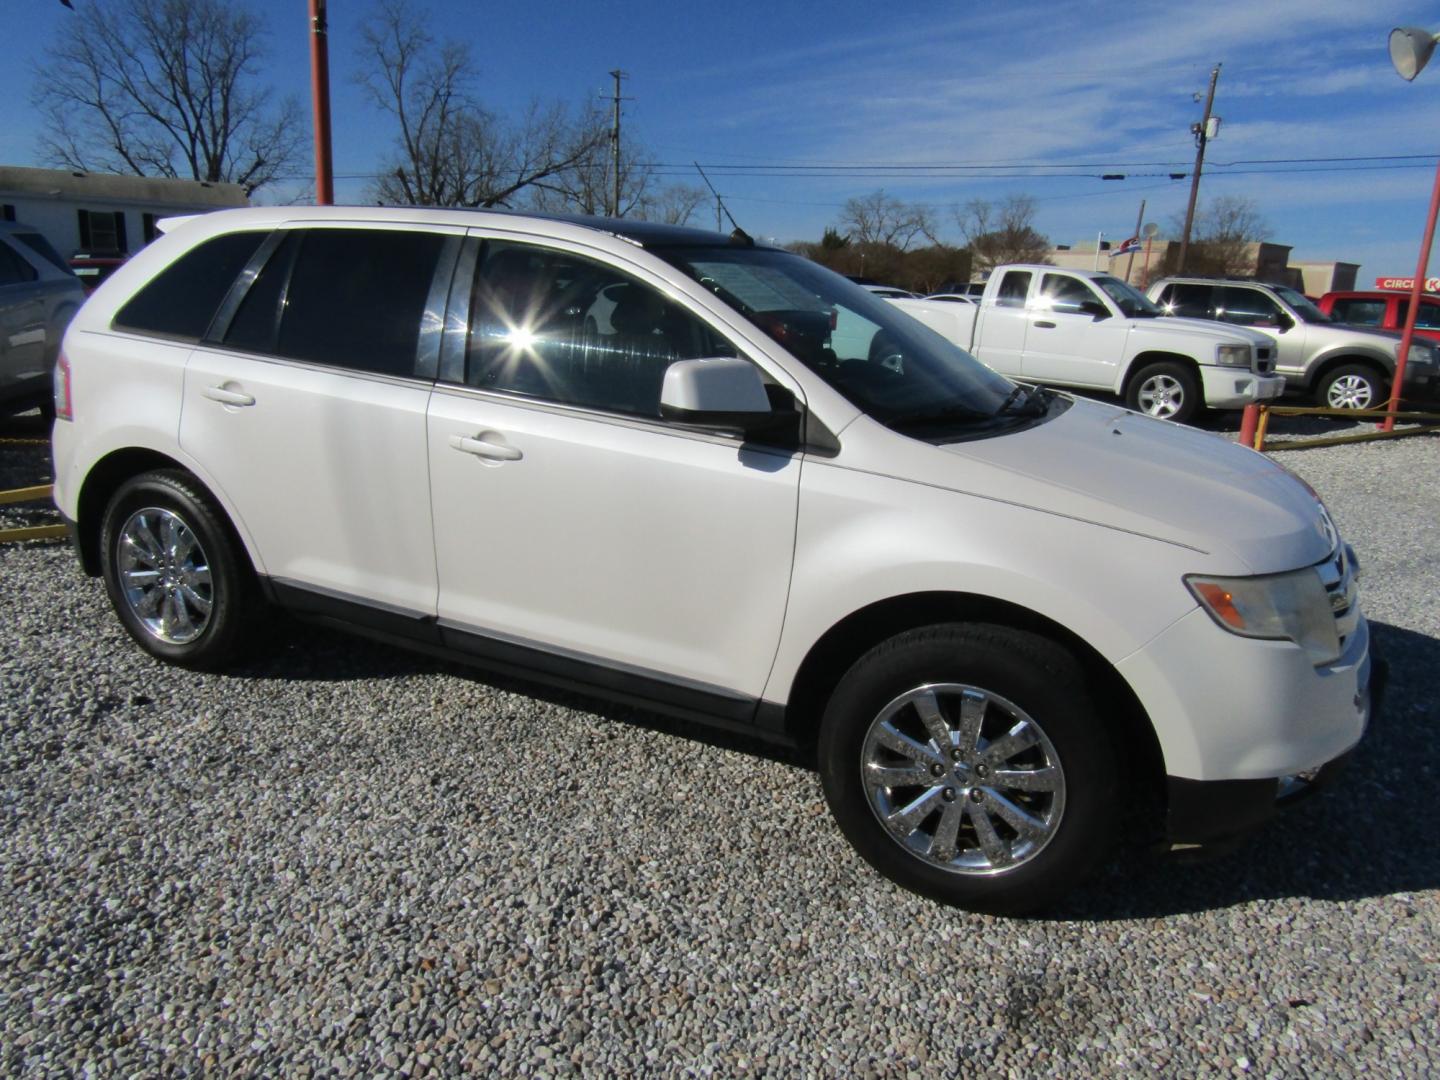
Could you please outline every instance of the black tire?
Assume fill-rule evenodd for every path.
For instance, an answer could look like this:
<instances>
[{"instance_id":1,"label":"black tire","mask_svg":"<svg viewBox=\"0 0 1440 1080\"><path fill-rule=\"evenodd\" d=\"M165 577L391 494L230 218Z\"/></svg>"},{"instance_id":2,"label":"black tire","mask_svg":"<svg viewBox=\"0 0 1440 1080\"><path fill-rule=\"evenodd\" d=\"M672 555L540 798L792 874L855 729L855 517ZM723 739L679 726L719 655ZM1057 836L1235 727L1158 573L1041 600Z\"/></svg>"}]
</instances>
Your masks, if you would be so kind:
<instances>
[{"instance_id":1,"label":"black tire","mask_svg":"<svg viewBox=\"0 0 1440 1080\"><path fill-rule=\"evenodd\" d=\"M881 643L858 660L838 683L824 711L818 748L821 779L829 807L846 838L876 870L902 886L939 901L978 912L1014 915L1041 909L1075 885L1104 858L1116 838L1115 751L1088 695L1080 666L1068 652L1042 636L997 625L955 623L912 630ZM881 789L878 771L909 772L911 759L889 749L892 732L921 731L912 746L932 731L913 702L890 714L891 707L913 695L936 695L948 726L954 724L951 752L913 758L925 778ZM1039 729L1043 744L1001 758L985 773L986 753L999 752L1006 731L1035 736L1016 716ZM1020 790L1004 780L1037 763L1052 784L1058 767L1058 791ZM977 701L982 724L973 755L962 751L967 739L958 704ZM1005 822L1018 804L1031 821L1046 821L1045 838L1030 840ZM897 832L881 822L885 809L922 807L932 807ZM949 814L961 824L952 827L954 858L934 857ZM992 860L981 836L982 815L1001 858ZM920 748L927 753L939 744L933 737ZM882 736L880 722L889 713L889 728ZM1029 767L1016 760L1033 754ZM941 759L945 774L935 778ZM998 771L1003 760L1012 771Z\"/></svg>"},{"instance_id":2,"label":"black tire","mask_svg":"<svg viewBox=\"0 0 1440 1080\"><path fill-rule=\"evenodd\" d=\"M197 670L217 670L232 664L242 655L262 605L252 566L224 514L192 476L180 470L159 470L135 476L121 485L108 504L102 523L100 552L102 574L110 601L126 630L146 652L166 662Z\"/></svg>"},{"instance_id":3,"label":"black tire","mask_svg":"<svg viewBox=\"0 0 1440 1080\"><path fill-rule=\"evenodd\" d=\"M1147 365L1135 373L1126 388L1126 403L1129 408L1147 415L1180 423L1190 423L1202 410L1202 392L1198 378L1193 368L1185 364L1173 361L1160 361Z\"/></svg>"},{"instance_id":4,"label":"black tire","mask_svg":"<svg viewBox=\"0 0 1440 1080\"><path fill-rule=\"evenodd\" d=\"M1359 410L1384 408L1388 401L1389 393L1388 381L1379 370L1367 364L1355 363L1339 366L1327 372L1316 385L1314 396L1315 403L1321 408L1338 408Z\"/></svg>"}]
</instances>

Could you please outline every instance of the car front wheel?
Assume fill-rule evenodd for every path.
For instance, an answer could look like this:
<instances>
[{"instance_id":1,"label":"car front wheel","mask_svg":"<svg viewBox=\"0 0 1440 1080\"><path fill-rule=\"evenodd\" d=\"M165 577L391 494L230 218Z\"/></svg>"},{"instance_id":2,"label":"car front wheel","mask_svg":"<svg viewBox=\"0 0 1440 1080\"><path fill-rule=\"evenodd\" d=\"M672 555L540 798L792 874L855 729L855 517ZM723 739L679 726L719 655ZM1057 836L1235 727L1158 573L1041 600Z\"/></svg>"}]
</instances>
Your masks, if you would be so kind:
<instances>
[{"instance_id":1,"label":"car front wheel","mask_svg":"<svg viewBox=\"0 0 1440 1080\"><path fill-rule=\"evenodd\" d=\"M1187 423L1199 412L1201 404L1201 391L1198 378L1193 370L1181 363L1163 361L1151 364L1135 374L1128 387L1126 397L1128 407L1156 418L1172 420L1178 423Z\"/></svg>"},{"instance_id":2,"label":"car front wheel","mask_svg":"<svg viewBox=\"0 0 1440 1080\"><path fill-rule=\"evenodd\" d=\"M250 564L219 508L189 475L174 469L141 474L124 483L111 498L102 523L101 569L109 598L125 628L143 649L160 659L186 667L213 670L233 662L241 650L259 603Z\"/></svg>"},{"instance_id":3,"label":"car front wheel","mask_svg":"<svg viewBox=\"0 0 1440 1080\"><path fill-rule=\"evenodd\" d=\"M981 912L1018 915L1047 905L1078 882L1106 852L1113 838L1115 765L1108 737L1089 698L1081 669L1070 654L1050 640L1028 632L985 624L946 624L907 632L882 643L856 662L836 687L823 718L819 750L822 782L830 808L847 840L881 873L909 889L950 904Z\"/></svg>"},{"instance_id":4,"label":"car front wheel","mask_svg":"<svg viewBox=\"0 0 1440 1080\"><path fill-rule=\"evenodd\" d=\"M1381 408L1385 405L1388 391L1383 378L1376 369L1360 364L1347 364L1334 369L1325 375L1317 389L1316 400L1318 405L1325 408L1360 410Z\"/></svg>"}]
</instances>

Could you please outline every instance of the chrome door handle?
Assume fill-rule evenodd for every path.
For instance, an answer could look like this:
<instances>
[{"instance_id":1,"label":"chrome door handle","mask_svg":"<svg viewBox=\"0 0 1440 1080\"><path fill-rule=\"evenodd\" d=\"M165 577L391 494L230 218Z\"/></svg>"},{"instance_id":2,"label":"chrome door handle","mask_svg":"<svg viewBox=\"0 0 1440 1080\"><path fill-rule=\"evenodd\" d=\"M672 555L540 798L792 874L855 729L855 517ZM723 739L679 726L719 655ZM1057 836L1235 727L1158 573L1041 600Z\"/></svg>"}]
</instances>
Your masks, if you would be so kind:
<instances>
[{"instance_id":1,"label":"chrome door handle","mask_svg":"<svg viewBox=\"0 0 1440 1080\"><path fill-rule=\"evenodd\" d=\"M1033 323L1032 325L1037 328L1055 328L1056 326L1055 322L1041 320Z\"/></svg>"},{"instance_id":2,"label":"chrome door handle","mask_svg":"<svg viewBox=\"0 0 1440 1080\"><path fill-rule=\"evenodd\" d=\"M221 384L207 387L202 391L202 395L208 399L227 405L238 406L249 406L254 405L256 400L253 396L243 392L229 389Z\"/></svg>"},{"instance_id":3,"label":"chrome door handle","mask_svg":"<svg viewBox=\"0 0 1440 1080\"><path fill-rule=\"evenodd\" d=\"M523 458L523 453L519 449L502 443L488 442L481 437L451 436L449 441L452 448L483 458L501 461L516 461Z\"/></svg>"}]
</instances>

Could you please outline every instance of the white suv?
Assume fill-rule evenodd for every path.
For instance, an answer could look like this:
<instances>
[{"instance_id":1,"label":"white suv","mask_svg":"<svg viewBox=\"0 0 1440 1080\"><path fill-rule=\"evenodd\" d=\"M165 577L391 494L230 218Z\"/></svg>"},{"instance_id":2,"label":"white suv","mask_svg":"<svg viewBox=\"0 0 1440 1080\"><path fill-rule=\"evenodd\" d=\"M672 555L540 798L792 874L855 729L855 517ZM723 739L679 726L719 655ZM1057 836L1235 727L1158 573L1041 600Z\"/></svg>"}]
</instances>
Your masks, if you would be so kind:
<instances>
[{"instance_id":1,"label":"white suv","mask_svg":"<svg viewBox=\"0 0 1440 1080\"><path fill-rule=\"evenodd\" d=\"M804 259L745 238L640 224L436 210L275 207L229 211L177 222L94 293L69 330L57 371L56 494L87 572L101 575L121 622L149 654L198 669L228 665L274 605L387 640L816 748L823 788L843 834L878 870L914 890L980 911L1019 912L1047 904L1101 858L1124 825L1151 825L1187 847L1227 839L1258 822L1357 744L1371 711L1369 635L1354 592L1354 561L1315 494L1264 457L1209 435L1102 404L1010 383L864 289Z\"/></svg>"}]
</instances>

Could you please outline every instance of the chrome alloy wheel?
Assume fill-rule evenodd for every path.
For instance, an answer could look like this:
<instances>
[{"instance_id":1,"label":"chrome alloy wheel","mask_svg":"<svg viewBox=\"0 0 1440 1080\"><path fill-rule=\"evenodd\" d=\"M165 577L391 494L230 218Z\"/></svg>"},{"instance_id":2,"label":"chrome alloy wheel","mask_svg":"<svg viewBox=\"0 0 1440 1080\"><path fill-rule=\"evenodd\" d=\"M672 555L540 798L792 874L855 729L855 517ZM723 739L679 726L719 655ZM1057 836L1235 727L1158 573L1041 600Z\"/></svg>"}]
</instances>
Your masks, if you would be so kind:
<instances>
[{"instance_id":1,"label":"chrome alloy wheel","mask_svg":"<svg viewBox=\"0 0 1440 1080\"><path fill-rule=\"evenodd\" d=\"M1338 377L1331 383L1326 392L1327 404L1330 408L1363 410L1371 407L1374 395L1371 382L1362 375L1354 374L1346 374Z\"/></svg>"},{"instance_id":2,"label":"chrome alloy wheel","mask_svg":"<svg viewBox=\"0 0 1440 1080\"><path fill-rule=\"evenodd\" d=\"M1137 398L1141 411L1150 416L1167 419L1179 413L1184 405L1185 388L1178 380L1168 374L1155 374L1145 379L1138 390Z\"/></svg>"},{"instance_id":3,"label":"chrome alloy wheel","mask_svg":"<svg viewBox=\"0 0 1440 1080\"><path fill-rule=\"evenodd\" d=\"M876 717L866 733L861 754L862 781L869 806L891 837L915 856L936 867L956 874L986 876L1013 870L1038 855L1055 835L1065 810L1065 779L1056 751L1041 727L1015 704L982 689L962 684L927 684L894 698Z\"/></svg>"},{"instance_id":4,"label":"chrome alloy wheel","mask_svg":"<svg viewBox=\"0 0 1440 1080\"><path fill-rule=\"evenodd\" d=\"M164 643L181 645L193 642L207 629L213 607L214 595L209 561L194 532L179 516L164 508L148 507L133 512L123 525L116 542L116 564L124 599L136 619L153 636Z\"/></svg>"}]
</instances>

